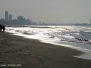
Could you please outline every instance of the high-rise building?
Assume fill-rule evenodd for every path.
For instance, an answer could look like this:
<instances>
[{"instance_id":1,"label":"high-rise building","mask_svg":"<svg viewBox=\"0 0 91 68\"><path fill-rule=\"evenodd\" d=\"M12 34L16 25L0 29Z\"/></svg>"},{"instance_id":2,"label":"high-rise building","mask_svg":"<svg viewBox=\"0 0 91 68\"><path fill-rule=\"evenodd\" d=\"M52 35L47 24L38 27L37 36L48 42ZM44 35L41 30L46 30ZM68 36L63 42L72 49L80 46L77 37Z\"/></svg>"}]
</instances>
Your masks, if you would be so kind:
<instances>
[{"instance_id":1,"label":"high-rise building","mask_svg":"<svg viewBox=\"0 0 91 68\"><path fill-rule=\"evenodd\" d=\"M91 18L90 20L90 26L91 24Z\"/></svg>"},{"instance_id":2,"label":"high-rise building","mask_svg":"<svg viewBox=\"0 0 91 68\"><path fill-rule=\"evenodd\" d=\"M12 19L12 15L10 13L9 17L9 21L13 20Z\"/></svg>"},{"instance_id":3,"label":"high-rise building","mask_svg":"<svg viewBox=\"0 0 91 68\"><path fill-rule=\"evenodd\" d=\"M8 11L5 11L5 20L8 21Z\"/></svg>"}]
</instances>

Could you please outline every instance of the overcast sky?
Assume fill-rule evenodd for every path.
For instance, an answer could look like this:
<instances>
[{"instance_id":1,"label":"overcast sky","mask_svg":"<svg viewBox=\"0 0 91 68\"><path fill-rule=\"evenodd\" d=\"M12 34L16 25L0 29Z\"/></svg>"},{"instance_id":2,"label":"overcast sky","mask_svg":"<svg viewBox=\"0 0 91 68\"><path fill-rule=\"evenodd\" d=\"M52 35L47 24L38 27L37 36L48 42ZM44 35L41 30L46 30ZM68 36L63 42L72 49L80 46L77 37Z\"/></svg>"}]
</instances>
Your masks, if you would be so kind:
<instances>
[{"instance_id":1,"label":"overcast sky","mask_svg":"<svg viewBox=\"0 0 91 68\"><path fill-rule=\"evenodd\" d=\"M7 10L9 14L12 14L12 18L15 19L18 17L16 16L22 15L24 18L32 20L33 22L37 22L39 21L47 23L89 23L89 22L91 18L91 0L0 0L0 18L5 18L5 11Z\"/></svg>"}]
</instances>

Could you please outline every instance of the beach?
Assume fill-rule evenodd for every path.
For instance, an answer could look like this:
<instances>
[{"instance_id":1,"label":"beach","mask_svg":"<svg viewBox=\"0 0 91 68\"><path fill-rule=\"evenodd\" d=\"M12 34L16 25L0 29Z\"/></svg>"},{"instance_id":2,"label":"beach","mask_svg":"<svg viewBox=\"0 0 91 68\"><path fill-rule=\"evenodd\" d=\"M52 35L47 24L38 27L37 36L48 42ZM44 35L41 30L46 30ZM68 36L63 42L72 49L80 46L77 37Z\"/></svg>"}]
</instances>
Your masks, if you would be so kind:
<instances>
[{"instance_id":1,"label":"beach","mask_svg":"<svg viewBox=\"0 0 91 68\"><path fill-rule=\"evenodd\" d=\"M22 37L13 35L7 32L0 32L0 68L18 68L16 67L23 68L91 68L91 60L82 59L74 57L73 56L81 55L82 53L82 52L69 48L61 46L53 45L54 44L43 43L38 40L24 38ZM7 66L3 66L3 64L5 65ZM18 66L19 65L21 66Z\"/></svg>"}]
</instances>

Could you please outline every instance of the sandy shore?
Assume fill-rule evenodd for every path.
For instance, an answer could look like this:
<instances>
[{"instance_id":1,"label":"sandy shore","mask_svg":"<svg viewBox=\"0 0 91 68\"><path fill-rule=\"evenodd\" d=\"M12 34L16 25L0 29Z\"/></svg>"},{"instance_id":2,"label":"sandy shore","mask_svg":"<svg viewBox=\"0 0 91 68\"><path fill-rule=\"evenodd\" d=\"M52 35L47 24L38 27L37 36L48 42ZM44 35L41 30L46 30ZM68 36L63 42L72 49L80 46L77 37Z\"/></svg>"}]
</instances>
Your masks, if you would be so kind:
<instances>
[{"instance_id":1,"label":"sandy shore","mask_svg":"<svg viewBox=\"0 0 91 68\"><path fill-rule=\"evenodd\" d=\"M10 35L9 34L11 33L4 33L0 32L0 68L91 68L91 60L80 59L78 58L72 57L74 56L82 54L82 52L78 51L68 48L60 46L52 45L53 44L42 43L37 40L23 38L18 36ZM19 63L22 66L18 66ZM7 65L11 64L13 64L10 66ZM2 66L3 64L7 66ZM16 66L11 66L14 65Z\"/></svg>"}]
</instances>

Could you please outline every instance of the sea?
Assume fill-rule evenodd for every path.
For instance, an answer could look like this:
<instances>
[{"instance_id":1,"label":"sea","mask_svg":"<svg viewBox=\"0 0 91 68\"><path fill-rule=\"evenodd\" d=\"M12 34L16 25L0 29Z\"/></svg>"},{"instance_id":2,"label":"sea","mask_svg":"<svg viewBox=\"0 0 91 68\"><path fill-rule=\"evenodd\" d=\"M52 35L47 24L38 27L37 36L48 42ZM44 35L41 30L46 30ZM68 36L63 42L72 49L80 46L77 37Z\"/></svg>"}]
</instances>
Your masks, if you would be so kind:
<instances>
[{"instance_id":1,"label":"sea","mask_svg":"<svg viewBox=\"0 0 91 68\"><path fill-rule=\"evenodd\" d=\"M13 34L14 35L21 36L25 38L34 39L36 39L40 41L41 42L53 44L55 45L62 46L74 49L80 51L81 51L84 53L81 55L72 56L75 57L83 59L91 60L91 26L54 26L56 25L51 26L45 25L47 26L35 25L25 25L23 26L7 26L6 28L6 32L9 32Z\"/></svg>"}]
</instances>

